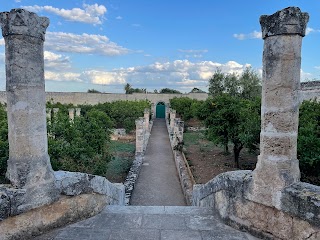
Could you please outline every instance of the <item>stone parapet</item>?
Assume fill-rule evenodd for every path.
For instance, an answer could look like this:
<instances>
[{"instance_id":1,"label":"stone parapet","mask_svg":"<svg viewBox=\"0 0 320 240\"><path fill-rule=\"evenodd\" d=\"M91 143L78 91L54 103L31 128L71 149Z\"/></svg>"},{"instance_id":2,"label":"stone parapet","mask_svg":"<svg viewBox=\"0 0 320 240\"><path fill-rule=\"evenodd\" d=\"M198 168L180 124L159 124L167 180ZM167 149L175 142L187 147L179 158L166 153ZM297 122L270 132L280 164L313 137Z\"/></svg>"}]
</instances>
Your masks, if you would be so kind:
<instances>
[{"instance_id":1,"label":"stone parapet","mask_svg":"<svg viewBox=\"0 0 320 240\"><path fill-rule=\"evenodd\" d=\"M55 172L56 182L56 186L60 191L62 195L72 196L81 195L79 194L97 193L102 195L106 195L107 200L105 205L124 205L125 193L124 184L118 184L109 182L106 178L89 174L77 172L57 171Z\"/></svg>"},{"instance_id":2,"label":"stone parapet","mask_svg":"<svg viewBox=\"0 0 320 240\"><path fill-rule=\"evenodd\" d=\"M71 197L67 196L61 196L60 199L52 204L43 206L13 217L0 221L0 240L17 239L34 239L35 236L40 235L58 227L63 227L71 223L79 221L93 216L102 211L106 204L107 200L107 196L94 193L89 194L83 194Z\"/></svg>"},{"instance_id":3,"label":"stone parapet","mask_svg":"<svg viewBox=\"0 0 320 240\"><path fill-rule=\"evenodd\" d=\"M320 187L304 183L297 183L283 190L281 201L281 208L277 209L252 201L248 198L252 184L252 171L234 171L220 174L216 177L205 184L195 185L193 189L193 206L212 207L218 211L222 219L231 226L242 229L245 229L258 237L265 239L286 239L291 240L312 239L317 240L320 236L319 212L320 210Z\"/></svg>"}]
</instances>

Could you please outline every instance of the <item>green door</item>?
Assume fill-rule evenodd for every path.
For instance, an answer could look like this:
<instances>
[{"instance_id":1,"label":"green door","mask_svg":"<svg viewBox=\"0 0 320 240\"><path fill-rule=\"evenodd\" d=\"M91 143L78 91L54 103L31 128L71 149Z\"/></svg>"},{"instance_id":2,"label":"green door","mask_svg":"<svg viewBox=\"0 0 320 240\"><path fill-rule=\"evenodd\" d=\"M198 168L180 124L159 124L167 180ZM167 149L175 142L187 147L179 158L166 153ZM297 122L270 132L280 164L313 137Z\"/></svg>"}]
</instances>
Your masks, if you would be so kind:
<instances>
[{"instance_id":1,"label":"green door","mask_svg":"<svg viewBox=\"0 0 320 240\"><path fill-rule=\"evenodd\" d=\"M156 107L156 118L165 118L165 103L163 102L159 102Z\"/></svg>"}]
</instances>

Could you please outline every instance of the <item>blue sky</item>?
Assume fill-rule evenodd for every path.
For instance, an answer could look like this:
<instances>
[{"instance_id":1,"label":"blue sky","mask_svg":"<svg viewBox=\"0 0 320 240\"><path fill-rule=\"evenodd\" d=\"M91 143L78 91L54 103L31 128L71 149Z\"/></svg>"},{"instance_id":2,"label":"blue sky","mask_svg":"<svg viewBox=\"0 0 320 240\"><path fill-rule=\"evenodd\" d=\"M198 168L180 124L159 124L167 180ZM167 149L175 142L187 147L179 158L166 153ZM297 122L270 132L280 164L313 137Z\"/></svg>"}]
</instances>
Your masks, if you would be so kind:
<instances>
[{"instance_id":1,"label":"blue sky","mask_svg":"<svg viewBox=\"0 0 320 240\"><path fill-rule=\"evenodd\" d=\"M189 92L194 86L207 91L208 81L218 66L225 72L234 72L240 74L246 66L251 66L257 71L261 73L263 41L261 35L259 20L260 15L270 14L289 6L299 6L301 10L310 14L310 20L308 24L307 36L303 39L301 81L320 79L320 60L319 56L320 46L320 0L226 0L222 1L204 0L193 1L179 0L20 0L1 0L0 11L9 11L13 8L24 8L50 19L50 25L47 30L45 46L45 74L47 91L70 91L77 92L86 91L93 88L103 92L124 92L123 88L126 83L130 83L134 88L146 88L150 91L167 87L177 89L183 92ZM4 51L4 41L0 37L0 90L5 90Z\"/></svg>"}]
</instances>

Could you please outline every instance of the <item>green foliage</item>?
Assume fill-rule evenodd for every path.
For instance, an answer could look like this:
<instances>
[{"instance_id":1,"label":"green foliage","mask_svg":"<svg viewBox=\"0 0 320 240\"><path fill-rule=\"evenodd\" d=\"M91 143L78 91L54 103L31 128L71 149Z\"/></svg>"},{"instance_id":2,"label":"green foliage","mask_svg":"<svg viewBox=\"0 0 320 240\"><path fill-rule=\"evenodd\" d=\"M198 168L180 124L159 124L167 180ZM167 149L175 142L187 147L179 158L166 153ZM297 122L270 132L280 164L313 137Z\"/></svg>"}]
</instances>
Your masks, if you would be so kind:
<instances>
[{"instance_id":1,"label":"green foliage","mask_svg":"<svg viewBox=\"0 0 320 240\"><path fill-rule=\"evenodd\" d=\"M142 100L140 101L118 101L112 102L109 106L108 114L113 121L116 125L117 128L125 128L128 132L134 129L135 129L135 120L138 118L143 116L144 110L145 108L149 108L151 107L150 102Z\"/></svg>"},{"instance_id":2,"label":"green foliage","mask_svg":"<svg viewBox=\"0 0 320 240\"><path fill-rule=\"evenodd\" d=\"M165 88L161 89L159 93L166 94L181 94L181 92L180 91L168 88Z\"/></svg>"},{"instance_id":3,"label":"green foliage","mask_svg":"<svg viewBox=\"0 0 320 240\"><path fill-rule=\"evenodd\" d=\"M256 149L259 143L260 123L260 99L252 100L246 100L226 94L220 94L213 98L209 98L202 104L201 109L198 113L198 117L204 121L206 126L208 127L207 134L208 139L218 144L224 145L226 154L229 150L228 145L230 141L233 145L233 150L234 154L235 166L239 168L239 155L241 150L245 147L253 150Z\"/></svg>"},{"instance_id":4,"label":"green foliage","mask_svg":"<svg viewBox=\"0 0 320 240\"><path fill-rule=\"evenodd\" d=\"M235 73L229 74L224 73L219 69L216 70L212 77L209 81L209 95L213 97L226 93L232 96L247 99L254 99L261 95L261 87L260 83L261 81L258 75L254 70L250 68L246 68L240 76L236 75Z\"/></svg>"},{"instance_id":5,"label":"green foliage","mask_svg":"<svg viewBox=\"0 0 320 240\"><path fill-rule=\"evenodd\" d=\"M48 125L48 137L49 147L48 151L50 156L52 165L55 170L79 171L99 175L105 175L107 168L107 164L111 157L108 151L107 145L110 140L110 134L109 130L112 125L110 118L105 113L95 109L91 109L84 117L75 117L74 121L70 121L68 115L59 111L59 112Z\"/></svg>"},{"instance_id":6,"label":"green foliage","mask_svg":"<svg viewBox=\"0 0 320 240\"><path fill-rule=\"evenodd\" d=\"M198 88L194 88L189 92L192 93L206 93L206 92Z\"/></svg>"},{"instance_id":7,"label":"green foliage","mask_svg":"<svg viewBox=\"0 0 320 240\"><path fill-rule=\"evenodd\" d=\"M176 111L181 117L184 121L186 121L192 118L196 117L199 107L202 103L203 102L198 100L185 97L183 97L179 98L175 97L171 99L170 100L170 104L171 108L175 109Z\"/></svg>"},{"instance_id":8,"label":"green foliage","mask_svg":"<svg viewBox=\"0 0 320 240\"><path fill-rule=\"evenodd\" d=\"M126 157L113 157L107 166L107 170L106 175L112 177L114 177L122 174L126 174L129 172L132 162L132 161L130 158Z\"/></svg>"},{"instance_id":9,"label":"green foliage","mask_svg":"<svg viewBox=\"0 0 320 240\"><path fill-rule=\"evenodd\" d=\"M90 89L86 92L91 93L101 93L101 92L95 89Z\"/></svg>"},{"instance_id":10,"label":"green foliage","mask_svg":"<svg viewBox=\"0 0 320 240\"><path fill-rule=\"evenodd\" d=\"M135 151L135 145L134 145L130 143L125 143L117 141L111 141L109 147L110 145L110 150L113 152L118 153L116 152L129 153L134 153Z\"/></svg>"},{"instance_id":11,"label":"green foliage","mask_svg":"<svg viewBox=\"0 0 320 240\"><path fill-rule=\"evenodd\" d=\"M140 88L132 88L132 87L128 82L124 87L125 92L126 94L139 93L146 93L146 89L144 88L138 89Z\"/></svg>"},{"instance_id":12,"label":"green foliage","mask_svg":"<svg viewBox=\"0 0 320 240\"><path fill-rule=\"evenodd\" d=\"M297 148L298 154L298 158L300 162L300 168L302 173L302 177L311 176L320 176L320 103L313 101L304 101L300 107L299 120L299 124L298 143Z\"/></svg>"}]
</instances>

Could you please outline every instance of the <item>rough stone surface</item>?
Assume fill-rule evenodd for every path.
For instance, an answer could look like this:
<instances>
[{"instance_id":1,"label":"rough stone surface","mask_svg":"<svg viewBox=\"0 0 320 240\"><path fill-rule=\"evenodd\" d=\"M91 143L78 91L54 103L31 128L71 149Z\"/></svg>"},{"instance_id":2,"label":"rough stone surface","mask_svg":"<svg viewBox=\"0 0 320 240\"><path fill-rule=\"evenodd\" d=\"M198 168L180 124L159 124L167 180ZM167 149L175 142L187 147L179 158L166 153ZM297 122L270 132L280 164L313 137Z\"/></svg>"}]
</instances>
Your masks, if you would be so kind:
<instances>
[{"instance_id":1,"label":"rough stone surface","mask_svg":"<svg viewBox=\"0 0 320 240\"><path fill-rule=\"evenodd\" d=\"M141 117L135 121L136 127L136 154L143 154L145 150L144 143L145 145L145 133L144 122L144 118Z\"/></svg>"},{"instance_id":2,"label":"rough stone surface","mask_svg":"<svg viewBox=\"0 0 320 240\"><path fill-rule=\"evenodd\" d=\"M68 110L69 118L72 122L74 119L75 113L75 109L73 108L69 108Z\"/></svg>"},{"instance_id":3,"label":"rough stone surface","mask_svg":"<svg viewBox=\"0 0 320 240\"><path fill-rule=\"evenodd\" d=\"M220 221L218 215L210 208L188 207L183 207L157 206L153 207L135 206L107 206L101 213L94 217L69 226L63 229L59 229L49 234L34 239L39 240L53 239L58 240L73 239L78 240L82 239L121 240L177 240L208 240L212 239L231 240L252 240L257 239L247 233L233 229Z\"/></svg>"},{"instance_id":4,"label":"rough stone surface","mask_svg":"<svg viewBox=\"0 0 320 240\"><path fill-rule=\"evenodd\" d=\"M29 211L25 213L4 220L0 222L0 240L17 239L34 239L34 236L39 235L54 228L65 226L70 223L78 221L92 216L100 212L106 204L108 198L104 195L96 194L82 194L82 195L71 197L62 197L57 201L50 205L43 206Z\"/></svg>"},{"instance_id":5,"label":"rough stone surface","mask_svg":"<svg viewBox=\"0 0 320 240\"><path fill-rule=\"evenodd\" d=\"M316 239L320 234L319 214L320 206L320 198L319 187L304 183L297 183L283 190L284 192L282 196L281 203L282 208L279 210L275 208L251 201L248 197L252 182L252 175L251 171L236 171L232 172L222 173L204 185L195 185L193 192L194 206L211 207L217 210L222 219L230 225L238 228L247 230L256 236L268 239Z\"/></svg>"},{"instance_id":6,"label":"rough stone surface","mask_svg":"<svg viewBox=\"0 0 320 240\"><path fill-rule=\"evenodd\" d=\"M280 35L295 34L305 37L306 25L309 19L308 13L302 13L298 7L288 7L269 16L267 15L262 15L260 18L260 22L262 30L262 35L263 39L270 36Z\"/></svg>"},{"instance_id":7,"label":"rough stone surface","mask_svg":"<svg viewBox=\"0 0 320 240\"><path fill-rule=\"evenodd\" d=\"M109 182L106 178L99 176L92 175L84 173L75 172L59 171L55 171L56 183L56 187L60 190L62 195L73 196L82 194L93 193L97 193L102 195L106 195L108 205L124 205L125 199L124 201L125 196L124 187L122 184L117 184Z\"/></svg>"},{"instance_id":8,"label":"rough stone surface","mask_svg":"<svg viewBox=\"0 0 320 240\"><path fill-rule=\"evenodd\" d=\"M305 30L308 19L308 13L301 13L300 9L295 7L290 7L277 12L270 16L262 16L260 19L264 39L263 64L262 91L261 122L260 147L260 153L256 168L253 173L253 181L250 198L251 200L262 204L280 209L282 190L286 187L299 181L300 177L299 163L297 159L297 140L299 109L300 100L299 95L300 84L301 50L302 38L305 34Z\"/></svg>"},{"instance_id":9,"label":"rough stone surface","mask_svg":"<svg viewBox=\"0 0 320 240\"><path fill-rule=\"evenodd\" d=\"M300 182L287 187L284 190L282 194L281 205L281 210L282 210L291 214L316 226L320 226L320 187L306 183Z\"/></svg>"},{"instance_id":10,"label":"rough stone surface","mask_svg":"<svg viewBox=\"0 0 320 240\"><path fill-rule=\"evenodd\" d=\"M42 205L51 203L58 199L59 194L54 185L55 179L48 154L46 120L44 68L43 45L45 31L49 24L48 18L39 17L35 14L21 9L14 9L9 12L0 13L0 22L5 41L6 61L6 79L8 124L9 156L8 162L7 176L13 186L17 188L26 189L24 204L20 206L25 211Z\"/></svg>"}]
</instances>

